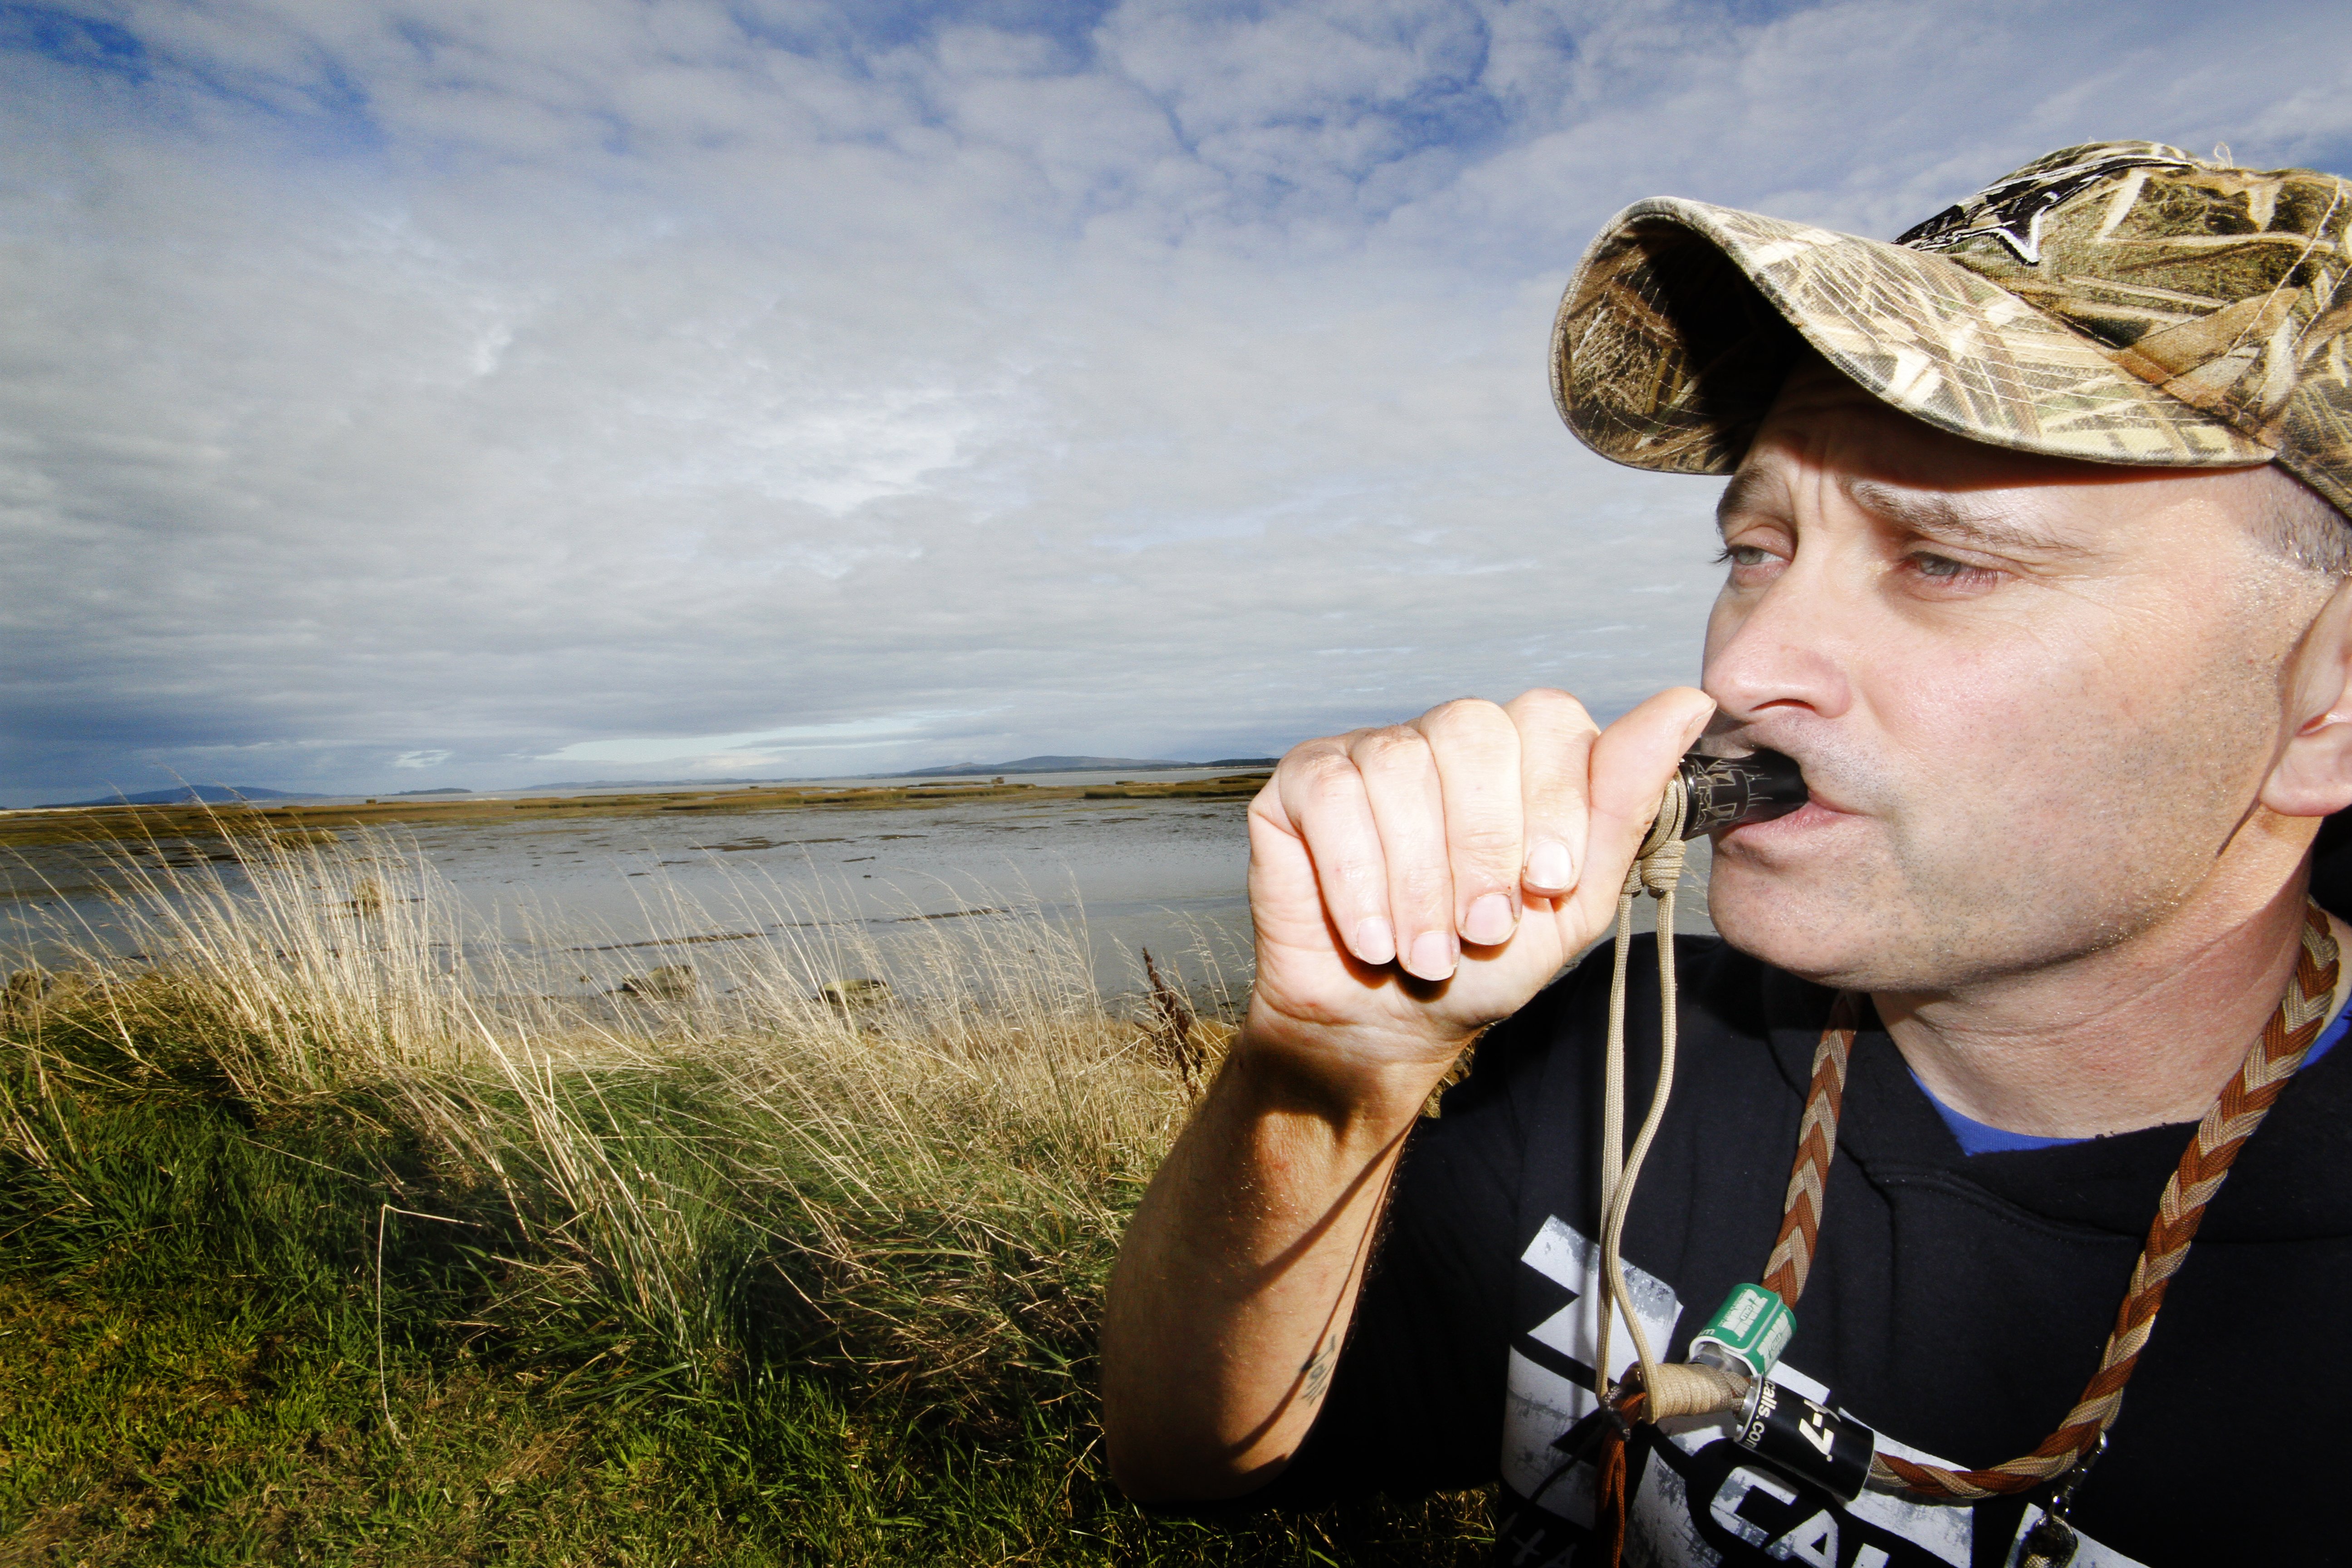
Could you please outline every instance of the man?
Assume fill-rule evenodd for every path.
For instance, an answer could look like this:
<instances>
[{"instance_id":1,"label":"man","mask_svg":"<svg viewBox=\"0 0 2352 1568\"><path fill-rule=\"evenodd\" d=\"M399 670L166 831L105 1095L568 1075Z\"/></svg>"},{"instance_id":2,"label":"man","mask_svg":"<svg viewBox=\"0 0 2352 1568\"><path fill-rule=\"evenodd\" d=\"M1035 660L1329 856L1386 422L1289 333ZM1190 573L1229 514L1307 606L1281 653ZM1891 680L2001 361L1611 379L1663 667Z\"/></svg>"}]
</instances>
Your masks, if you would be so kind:
<instances>
[{"instance_id":1,"label":"man","mask_svg":"<svg viewBox=\"0 0 2352 1568\"><path fill-rule=\"evenodd\" d=\"M1251 813L1257 984L1230 1059L1139 1208L1114 1275L1103 1340L1106 1434L1119 1482L1145 1501L1285 1500L1498 1482L1496 1560L1517 1565L1582 1560L1621 1502L1631 1562L2000 1563L2156 1563L2347 1558L2335 1464L2352 1420L2352 1051L2332 1051L2352 970L2305 900L2323 819L2352 804L2352 374L2351 186L2327 174L2231 169L2151 143L2104 143L2042 158L1888 246L1680 200L1631 207L1591 248L1560 310L1554 389L1570 426L1606 457L1667 471L1732 474L1719 510L1727 574L1706 639L1704 689L1661 692L1600 732L1565 693L1447 704L1410 723L1308 742L1288 754ZM1709 900L1721 941L1684 944L1678 1080L1622 1238L1633 1311L1667 1362L1807 1215L1810 1261L1772 1391L1818 1400L1819 1447L1855 1420L1876 1431L1871 1486L1755 1452L1729 1413L1650 1423L1625 1403L1620 1490L1592 1384L1633 1370L1628 1338L1598 1341L1601 1073L1610 953L1553 978L1602 931L1677 757L1710 726L1721 745L1778 750L1802 764L1811 804L1717 838ZM1639 956L1627 1013L1636 1108L1656 1077L1660 997ZM1842 1103L1819 1084L1839 994L1855 1011ZM1910 1489L1932 1466L1987 1478L1971 1497ZM1802 1173L1825 1102L1835 1146L1807 1199ZM1422 1108L1475 1039L1470 1067L1433 1121Z\"/></svg>"}]
</instances>

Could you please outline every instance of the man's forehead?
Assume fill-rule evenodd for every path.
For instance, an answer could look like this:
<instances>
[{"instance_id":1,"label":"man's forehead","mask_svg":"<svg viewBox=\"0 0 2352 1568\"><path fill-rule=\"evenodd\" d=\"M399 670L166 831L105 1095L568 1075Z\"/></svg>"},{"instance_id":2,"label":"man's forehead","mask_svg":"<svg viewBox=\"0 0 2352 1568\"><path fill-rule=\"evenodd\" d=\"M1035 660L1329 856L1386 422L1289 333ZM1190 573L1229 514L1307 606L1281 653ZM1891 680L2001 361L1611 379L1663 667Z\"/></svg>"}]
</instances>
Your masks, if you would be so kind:
<instances>
[{"instance_id":1,"label":"man's forehead","mask_svg":"<svg viewBox=\"0 0 2352 1568\"><path fill-rule=\"evenodd\" d=\"M1910 532L1999 550L2078 553L2095 548L2104 531L2091 516L2067 516L2067 511L2007 492L1914 487L1849 474L1836 474L1829 479L1845 501L1874 517ZM1775 466L1745 468L1728 482L1716 511L1718 531L1727 531L1740 520L1757 514L1783 515L1792 511L1795 497L1790 470Z\"/></svg>"},{"instance_id":2,"label":"man's forehead","mask_svg":"<svg viewBox=\"0 0 2352 1568\"><path fill-rule=\"evenodd\" d=\"M1886 521L1924 533L1973 538L1988 544L2081 549L2095 547L2122 518L2157 502L2149 489L2162 486L2176 495L2208 488L2240 470L2172 470L2107 464L2016 451L1972 441L1926 424L1885 405L1817 360L1794 370L1717 506L1718 527L1752 512L1784 513L1796 506L1799 490L1827 485L1842 499Z\"/></svg>"}]
</instances>

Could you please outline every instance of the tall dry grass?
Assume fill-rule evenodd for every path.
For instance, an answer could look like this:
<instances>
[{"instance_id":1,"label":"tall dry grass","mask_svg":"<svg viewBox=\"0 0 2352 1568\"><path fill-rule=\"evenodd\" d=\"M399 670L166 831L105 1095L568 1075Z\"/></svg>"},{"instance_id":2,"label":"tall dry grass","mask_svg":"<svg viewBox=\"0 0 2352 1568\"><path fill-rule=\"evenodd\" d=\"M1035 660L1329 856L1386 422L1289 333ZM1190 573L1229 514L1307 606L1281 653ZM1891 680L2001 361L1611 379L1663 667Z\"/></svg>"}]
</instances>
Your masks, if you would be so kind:
<instances>
[{"instance_id":1,"label":"tall dry grass","mask_svg":"<svg viewBox=\"0 0 2352 1568\"><path fill-rule=\"evenodd\" d=\"M1097 1296L1125 1213L1185 1113L1192 1059L1222 1040L1164 989L1153 1005L1107 996L1093 979L1083 934L1024 908L876 928L743 888L723 923L776 932L772 940L694 946L714 914L671 898L662 910L677 940L627 994L581 995L562 947L505 941L481 924L413 847L369 836L333 845L289 847L244 841L236 863L119 864L126 943L61 931L78 984L17 984L8 1039L21 1069L0 1092L0 1148L58 1167L76 1094L200 1094L236 1103L261 1123L335 1108L417 1152L405 1175L384 1175L376 1245L399 1227L454 1226L478 1282L461 1327L486 1337L598 1332L641 1364L722 1379L761 1362L836 1367L954 1426L1006 1430L1055 1403L1081 1397Z\"/></svg>"}]
</instances>

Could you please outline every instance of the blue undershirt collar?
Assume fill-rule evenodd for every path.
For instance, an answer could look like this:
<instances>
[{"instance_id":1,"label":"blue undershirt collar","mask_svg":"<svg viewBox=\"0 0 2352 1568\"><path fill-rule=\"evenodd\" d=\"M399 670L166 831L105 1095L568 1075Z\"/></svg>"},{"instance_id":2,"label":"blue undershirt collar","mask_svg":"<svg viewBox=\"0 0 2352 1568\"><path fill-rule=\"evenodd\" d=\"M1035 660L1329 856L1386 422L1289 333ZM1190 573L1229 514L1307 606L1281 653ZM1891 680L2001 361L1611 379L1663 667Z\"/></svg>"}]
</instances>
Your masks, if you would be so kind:
<instances>
[{"instance_id":1,"label":"blue undershirt collar","mask_svg":"<svg viewBox=\"0 0 2352 1568\"><path fill-rule=\"evenodd\" d=\"M1942 1102L1914 1072L1913 1079L1952 1133L1966 1155L2044 1149L2090 1141L2085 1139L2042 1136L2011 1131L1974 1120ZM2313 1066L2352 1029L2352 1006L2347 1006L2312 1044L2302 1067Z\"/></svg>"}]
</instances>

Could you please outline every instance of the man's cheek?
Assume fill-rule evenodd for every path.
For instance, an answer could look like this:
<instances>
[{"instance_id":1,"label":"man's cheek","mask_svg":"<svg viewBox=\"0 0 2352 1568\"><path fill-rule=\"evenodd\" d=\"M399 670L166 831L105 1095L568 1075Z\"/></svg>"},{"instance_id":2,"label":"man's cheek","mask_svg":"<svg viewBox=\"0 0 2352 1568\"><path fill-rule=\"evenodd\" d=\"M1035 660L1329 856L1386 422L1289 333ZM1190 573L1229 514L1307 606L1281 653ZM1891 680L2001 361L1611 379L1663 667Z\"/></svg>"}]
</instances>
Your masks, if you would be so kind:
<instances>
[{"instance_id":1,"label":"man's cheek","mask_svg":"<svg viewBox=\"0 0 2352 1568\"><path fill-rule=\"evenodd\" d=\"M1913 647L1885 648L1866 690L1885 735L1890 762L1906 776L1998 773L2015 765L2053 729L2063 729L2068 715L2082 711L2086 675L2079 661L2046 658L2030 643L2004 649L1927 639Z\"/></svg>"}]
</instances>

